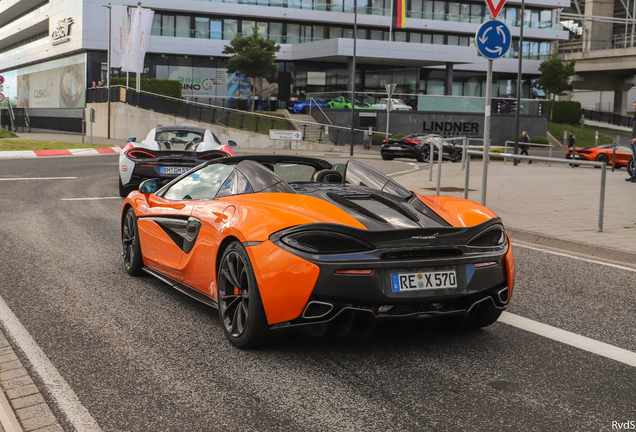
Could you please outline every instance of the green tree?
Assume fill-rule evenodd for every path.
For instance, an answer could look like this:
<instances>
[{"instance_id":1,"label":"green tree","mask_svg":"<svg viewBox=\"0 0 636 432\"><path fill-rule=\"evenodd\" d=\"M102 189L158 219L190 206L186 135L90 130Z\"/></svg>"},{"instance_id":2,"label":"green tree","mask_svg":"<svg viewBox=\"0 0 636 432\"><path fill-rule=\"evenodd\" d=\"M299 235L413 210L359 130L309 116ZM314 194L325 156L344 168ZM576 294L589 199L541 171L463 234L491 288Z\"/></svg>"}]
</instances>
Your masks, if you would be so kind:
<instances>
[{"instance_id":1,"label":"green tree","mask_svg":"<svg viewBox=\"0 0 636 432\"><path fill-rule=\"evenodd\" d=\"M540 64L539 69L542 75L537 81L537 87L543 90L548 94L550 99L553 101L556 95L563 96L568 91L572 91L573 89L570 79L575 73L575 59L566 64L559 55L557 51L553 51L549 59L544 61ZM551 118L552 112L549 113Z\"/></svg>"},{"instance_id":2,"label":"green tree","mask_svg":"<svg viewBox=\"0 0 636 432\"><path fill-rule=\"evenodd\" d=\"M276 57L276 53L282 48L272 40L259 36L258 28L254 25L252 34L248 36L237 35L224 47L223 54L230 54L232 55L227 64L227 70L231 73L240 73L252 78L252 111L254 111L254 106L255 86L256 80L267 76L273 69L277 68Z\"/></svg>"}]
</instances>

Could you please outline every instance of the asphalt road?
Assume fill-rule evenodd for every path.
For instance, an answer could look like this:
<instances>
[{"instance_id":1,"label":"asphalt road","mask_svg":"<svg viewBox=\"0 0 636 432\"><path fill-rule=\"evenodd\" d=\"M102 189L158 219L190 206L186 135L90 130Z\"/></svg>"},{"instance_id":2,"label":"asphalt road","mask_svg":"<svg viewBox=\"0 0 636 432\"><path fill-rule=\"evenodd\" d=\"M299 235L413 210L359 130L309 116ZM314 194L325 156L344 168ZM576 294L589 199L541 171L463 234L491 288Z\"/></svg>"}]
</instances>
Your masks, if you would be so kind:
<instances>
[{"instance_id":1,"label":"asphalt road","mask_svg":"<svg viewBox=\"0 0 636 432\"><path fill-rule=\"evenodd\" d=\"M122 201L117 195L117 155L26 160L0 160L0 235L2 239L0 294L104 431L565 431L611 431L613 422L636 421L636 368L502 323L474 332L456 332L422 326L382 332L367 338L313 338L291 333L267 349L246 352L233 348L225 339L215 312L150 277L132 278L125 273L120 257L119 214ZM635 272L519 245L516 249L517 285L509 312L636 353ZM410 165L397 161L380 165L393 172L407 170ZM64 179L2 181L3 178L77 177ZM98 200L72 200L102 197Z\"/></svg>"}]
</instances>

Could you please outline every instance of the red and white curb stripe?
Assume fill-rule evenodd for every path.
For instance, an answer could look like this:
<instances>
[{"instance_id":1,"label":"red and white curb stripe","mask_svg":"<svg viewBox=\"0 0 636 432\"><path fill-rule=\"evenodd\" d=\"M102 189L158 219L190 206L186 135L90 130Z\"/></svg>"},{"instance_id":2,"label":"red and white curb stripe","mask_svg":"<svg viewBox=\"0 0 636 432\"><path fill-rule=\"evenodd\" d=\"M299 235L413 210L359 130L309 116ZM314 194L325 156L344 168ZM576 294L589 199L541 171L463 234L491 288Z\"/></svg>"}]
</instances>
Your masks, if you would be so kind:
<instances>
[{"instance_id":1,"label":"red and white curb stripe","mask_svg":"<svg viewBox=\"0 0 636 432\"><path fill-rule=\"evenodd\" d=\"M28 158L52 156L79 156L120 153L123 147L116 146L114 147L96 148L74 149L44 150L22 151L0 151L0 158Z\"/></svg>"}]
</instances>

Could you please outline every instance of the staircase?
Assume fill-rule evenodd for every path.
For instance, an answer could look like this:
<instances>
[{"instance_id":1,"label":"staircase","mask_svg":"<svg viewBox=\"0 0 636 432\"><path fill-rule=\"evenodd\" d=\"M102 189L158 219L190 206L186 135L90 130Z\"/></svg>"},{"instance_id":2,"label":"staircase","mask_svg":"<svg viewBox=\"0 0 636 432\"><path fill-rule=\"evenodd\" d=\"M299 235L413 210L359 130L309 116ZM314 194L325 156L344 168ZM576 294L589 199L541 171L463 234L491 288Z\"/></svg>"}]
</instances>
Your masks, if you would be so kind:
<instances>
[{"instance_id":1,"label":"staircase","mask_svg":"<svg viewBox=\"0 0 636 432\"><path fill-rule=\"evenodd\" d=\"M303 139L306 141L310 141L320 143L325 143L325 133L324 126L317 124L313 116L306 114L293 114L288 117L296 127L299 130L303 132Z\"/></svg>"},{"instance_id":2,"label":"staircase","mask_svg":"<svg viewBox=\"0 0 636 432\"><path fill-rule=\"evenodd\" d=\"M17 130L17 127L21 127L24 133L25 129L30 132L30 123L28 113L26 108L13 108L13 110L15 121L14 126Z\"/></svg>"}]
</instances>

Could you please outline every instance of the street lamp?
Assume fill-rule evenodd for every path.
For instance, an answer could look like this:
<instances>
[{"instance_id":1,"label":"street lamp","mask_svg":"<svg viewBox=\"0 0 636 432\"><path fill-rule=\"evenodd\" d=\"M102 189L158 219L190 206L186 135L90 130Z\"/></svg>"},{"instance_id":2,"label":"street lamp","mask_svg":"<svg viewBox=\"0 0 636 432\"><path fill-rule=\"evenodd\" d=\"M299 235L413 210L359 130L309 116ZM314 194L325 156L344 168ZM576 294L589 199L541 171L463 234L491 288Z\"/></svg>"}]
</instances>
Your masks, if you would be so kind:
<instances>
[{"instance_id":1,"label":"street lamp","mask_svg":"<svg viewBox=\"0 0 636 432\"><path fill-rule=\"evenodd\" d=\"M523 30L524 26L525 4L525 0L522 0L521 5L521 20L519 44L519 48L518 71L517 78L516 99L515 122L515 130L514 153L515 155L518 154L519 141L520 99L521 88L522 68L523 46ZM519 163L518 159L513 159L513 163L515 166Z\"/></svg>"},{"instance_id":2,"label":"street lamp","mask_svg":"<svg viewBox=\"0 0 636 432\"><path fill-rule=\"evenodd\" d=\"M352 71L352 85L351 116L351 133L350 152L350 156L353 156L354 143L355 127L355 89L356 67L356 52L357 30L357 0L354 0L354 19L353 42Z\"/></svg>"}]
</instances>

